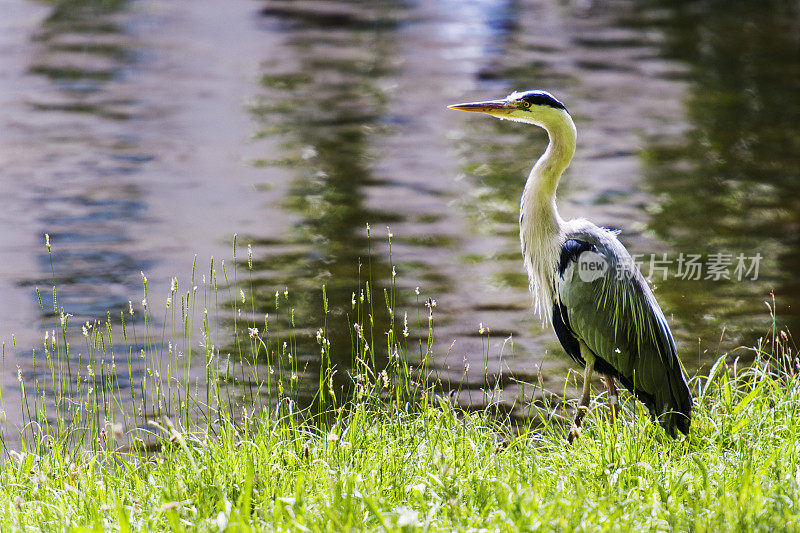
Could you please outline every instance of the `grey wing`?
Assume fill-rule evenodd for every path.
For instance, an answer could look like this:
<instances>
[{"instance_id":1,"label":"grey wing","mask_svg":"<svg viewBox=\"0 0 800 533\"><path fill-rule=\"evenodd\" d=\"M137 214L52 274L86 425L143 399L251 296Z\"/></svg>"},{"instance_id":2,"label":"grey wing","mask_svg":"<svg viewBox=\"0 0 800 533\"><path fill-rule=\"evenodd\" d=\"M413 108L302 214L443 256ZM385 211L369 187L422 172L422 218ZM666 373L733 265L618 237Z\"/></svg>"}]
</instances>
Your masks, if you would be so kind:
<instances>
[{"instance_id":1,"label":"grey wing","mask_svg":"<svg viewBox=\"0 0 800 533\"><path fill-rule=\"evenodd\" d=\"M556 292L554 310L554 327L559 319L563 330L559 337L572 335L575 342L582 342L596 357L595 368L598 372L615 377L649 407L652 415L658 419L671 435L676 428L687 434L690 420L692 399L677 355L674 341L665 318L646 281L635 267L629 254L612 233L597 227L597 232L587 232L571 235L565 244L574 254L565 261L564 251L556 280ZM592 263L606 265L605 272L586 267ZM583 243L577 247L569 241Z\"/></svg>"}]
</instances>

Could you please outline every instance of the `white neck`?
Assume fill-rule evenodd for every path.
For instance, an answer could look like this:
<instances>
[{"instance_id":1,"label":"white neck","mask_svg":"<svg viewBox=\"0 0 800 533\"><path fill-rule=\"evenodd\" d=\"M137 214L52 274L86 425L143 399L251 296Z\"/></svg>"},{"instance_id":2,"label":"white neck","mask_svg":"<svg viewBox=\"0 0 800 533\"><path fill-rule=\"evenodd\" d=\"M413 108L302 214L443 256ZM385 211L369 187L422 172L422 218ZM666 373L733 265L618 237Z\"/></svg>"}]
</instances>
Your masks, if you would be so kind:
<instances>
[{"instance_id":1,"label":"white neck","mask_svg":"<svg viewBox=\"0 0 800 533\"><path fill-rule=\"evenodd\" d=\"M528 272L535 303L535 309L545 322L549 320L550 305L553 297L553 287L561 243L561 234L564 221L559 215L556 204L556 190L560 177L569 164L575 151L577 132L573 121L566 111L554 110L535 124L545 129L549 137L549 143L546 150L533 167L526 183L521 201L520 233L525 265Z\"/></svg>"},{"instance_id":2,"label":"white neck","mask_svg":"<svg viewBox=\"0 0 800 533\"><path fill-rule=\"evenodd\" d=\"M569 114L563 112L558 115L561 119L544 124L538 124L548 132L549 142L546 150L538 160L532 169L526 183L523 198L524 215L537 215L536 222L547 227L542 229L549 229L557 231L563 222L558 212L555 200L557 186L563 172L571 162L576 146L576 128Z\"/></svg>"}]
</instances>

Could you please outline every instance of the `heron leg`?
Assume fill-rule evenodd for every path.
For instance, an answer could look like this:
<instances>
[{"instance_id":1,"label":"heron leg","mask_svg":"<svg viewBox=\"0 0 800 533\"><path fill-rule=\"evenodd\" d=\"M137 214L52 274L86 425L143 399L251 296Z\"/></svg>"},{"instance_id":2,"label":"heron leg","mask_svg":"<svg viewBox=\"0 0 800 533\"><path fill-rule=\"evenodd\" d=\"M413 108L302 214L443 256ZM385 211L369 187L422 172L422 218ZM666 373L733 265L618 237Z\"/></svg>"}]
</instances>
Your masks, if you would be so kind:
<instances>
[{"instance_id":1,"label":"heron leg","mask_svg":"<svg viewBox=\"0 0 800 533\"><path fill-rule=\"evenodd\" d=\"M610 407L612 421L615 421L619 413L618 392L613 377L605 374L604 379L607 391L607 401Z\"/></svg>"},{"instance_id":2,"label":"heron leg","mask_svg":"<svg viewBox=\"0 0 800 533\"><path fill-rule=\"evenodd\" d=\"M584 372L583 385L581 400L575 414L574 421L567 438L568 444L571 444L579 435L582 421L588 410L590 395L590 381L594 368L594 359L587 360Z\"/></svg>"}]
</instances>

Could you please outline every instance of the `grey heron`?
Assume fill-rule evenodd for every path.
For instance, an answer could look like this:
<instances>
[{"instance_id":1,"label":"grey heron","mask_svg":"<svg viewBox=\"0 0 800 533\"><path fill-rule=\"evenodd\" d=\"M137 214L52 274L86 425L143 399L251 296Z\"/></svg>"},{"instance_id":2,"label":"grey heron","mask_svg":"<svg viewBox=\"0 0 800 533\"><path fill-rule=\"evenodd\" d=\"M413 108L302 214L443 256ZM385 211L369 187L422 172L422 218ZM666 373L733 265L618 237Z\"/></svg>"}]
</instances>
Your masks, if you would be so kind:
<instances>
[{"instance_id":1,"label":"grey heron","mask_svg":"<svg viewBox=\"0 0 800 533\"><path fill-rule=\"evenodd\" d=\"M582 420L588 408L590 393L590 379L595 371L603 376L613 410L617 408L615 378L647 406L652 418L658 420L670 436L676 436L676 429L688 435L691 417L692 399L669 326L649 286L615 232L600 227L584 219L562 220L556 206L556 191L561 175L570 163L575 152L577 131L570 114L562 103L546 91L532 90L513 93L503 99L450 105L450 109L484 113L498 118L536 125L546 130L550 140L546 149L533 167L523 190L520 207L520 235L523 259L533 295L535 312L546 322L550 322L562 346L569 356L584 367L582 395L568 439L570 443L578 436Z\"/></svg>"}]
</instances>

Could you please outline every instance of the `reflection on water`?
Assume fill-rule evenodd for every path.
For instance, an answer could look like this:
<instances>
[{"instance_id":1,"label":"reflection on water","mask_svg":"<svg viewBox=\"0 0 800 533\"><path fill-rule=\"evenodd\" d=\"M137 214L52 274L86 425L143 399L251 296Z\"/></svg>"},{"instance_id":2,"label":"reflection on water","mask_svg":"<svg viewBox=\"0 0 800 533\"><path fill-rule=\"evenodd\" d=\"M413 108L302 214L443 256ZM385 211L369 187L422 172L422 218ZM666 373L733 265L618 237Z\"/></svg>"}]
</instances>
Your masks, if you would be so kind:
<instances>
[{"instance_id":1,"label":"reflection on water","mask_svg":"<svg viewBox=\"0 0 800 533\"><path fill-rule=\"evenodd\" d=\"M684 135L651 140L642 155L647 164L647 186L657 200L651 211L650 228L676 250L687 252L763 255L758 281L669 281L659 285L686 340L700 337L709 340L725 326L728 337L722 348L742 343L752 343L763 331L764 302L773 291L778 304L779 320L797 332L800 318L794 303L800 293L800 286L794 274L800 261L800 242L797 237L800 209L795 192L800 179L800 101L797 97L800 78L800 9L796 2L774 1L763 3L741 2L731 6L718 3L643 3L636 23L660 29L666 37L659 48L661 56L689 64L686 114L690 126ZM649 11L661 13L655 20L645 16Z\"/></svg>"},{"instance_id":2,"label":"reflection on water","mask_svg":"<svg viewBox=\"0 0 800 533\"><path fill-rule=\"evenodd\" d=\"M143 219L146 208L137 176L154 156L140 151L134 127L125 124L136 116L138 101L115 90L135 60L135 53L127 46L124 29L114 18L127 4L123 1L87 2L83 0L62 0L55 3L34 34L34 49L29 72L49 81L48 88L27 96L30 113L25 127L38 138L36 145L30 148L30 167L15 169L20 173L31 173L35 185L32 205L47 205L46 210L32 211L38 223L61 248L55 281L69 302L70 312L82 316L100 316L107 311L118 313L131 297L125 279L147 268L152 258L136 257L127 246L132 240L127 228ZM22 285L50 287L50 257L42 246L36 253L43 277L23 280ZM44 291L45 310L52 310L49 291ZM101 130L96 126L98 118L108 122Z\"/></svg>"},{"instance_id":3,"label":"reflection on water","mask_svg":"<svg viewBox=\"0 0 800 533\"><path fill-rule=\"evenodd\" d=\"M140 299L140 270L147 272L155 293L191 264L192 255L220 257L234 233L254 248L255 313L276 315L274 291L290 291L297 332L297 356L308 376L315 374L319 350L314 333L322 324L322 284L332 305L327 328L344 380L354 322L365 319L352 310L351 299L368 280L376 303L372 318L377 332L389 329L382 293L391 288L392 264L398 273L397 310L416 316L416 293L437 299L435 351L441 371L481 397L484 373L504 372L531 383L541 368L546 387L560 391L567 363L554 337L534 320L518 248L517 208L523 180L547 140L537 128L452 113L444 105L536 87L551 90L566 102L579 127L578 151L558 193L562 214L622 229L621 238L633 253L758 252L764 257L758 282L656 281L656 294L670 318L689 367L708 362L723 328L727 330L722 349L755 339L769 322L763 302L773 290L789 325L800 325L792 304L800 289L793 275L800 263L795 188L799 175L800 132L798 7L793 3L647 2L560 3L545 1L355 1L149 0L139 2L72 0L43 4L22 0L1 0L13 7L12 30L0 34L0 47L10 59L0 66L0 137L9 208L0 214L3 279L0 294L15 310L0 309L0 336L13 328L30 347L40 337L33 286L50 287L50 259L41 246L45 232L56 245L56 276L62 304L81 321L121 310ZM505 376L506 400L518 399L521 389ZM480 323L493 331L486 361ZM394 233L390 260L387 227ZM276 312L286 328L286 309ZM379 366L388 355L376 352Z\"/></svg>"},{"instance_id":4,"label":"reflection on water","mask_svg":"<svg viewBox=\"0 0 800 533\"><path fill-rule=\"evenodd\" d=\"M345 369L350 362L354 323L360 320L350 304L354 294L360 295L366 281L377 301L371 319L377 332L388 331L388 318L382 295L389 287L390 266L379 253L370 254L366 225L382 228L403 218L400 212L373 210L366 201L367 187L374 184L375 139L392 128L385 116L387 97L381 85L395 64L396 31L404 10L402 3L328 2L322 11L313 3L273 2L261 14L276 23L287 39L287 53L267 61L260 81L266 92L251 109L263 128L260 134L280 136L281 156L275 160L255 161L259 165L285 167L291 177L282 208L298 218L284 239L276 241L273 235L247 236L258 252L253 264L257 279L253 284L259 296L257 313L277 316L275 289L288 289L294 311L298 362L308 375L315 371L320 358L314 330L322 326L322 285L326 290L331 314L327 325L332 354ZM377 365L385 366L387 354L378 353ZM336 378L344 381L347 374L339 373ZM306 381L313 389L317 382Z\"/></svg>"}]
</instances>

